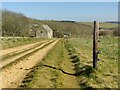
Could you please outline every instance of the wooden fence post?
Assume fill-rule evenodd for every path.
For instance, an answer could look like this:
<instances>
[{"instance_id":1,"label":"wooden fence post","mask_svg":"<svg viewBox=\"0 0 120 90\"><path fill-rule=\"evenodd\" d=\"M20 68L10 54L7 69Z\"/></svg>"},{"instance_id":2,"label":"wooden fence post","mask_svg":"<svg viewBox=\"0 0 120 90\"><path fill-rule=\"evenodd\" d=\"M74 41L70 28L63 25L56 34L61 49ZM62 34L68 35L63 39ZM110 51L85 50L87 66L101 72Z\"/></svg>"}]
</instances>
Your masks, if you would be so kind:
<instances>
[{"instance_id":1,"label":"wooden fence post","mask_svg":"<svg viewBox=\"0 0 120 90\"><path fill-rule=\"evenodd\" d=\"M93 39L93 68L96 68L97 70L97 66L98 56L98 43L99 29L99 22L98 21L94 21L94 26Z\"/></svg>"}]
</instances>

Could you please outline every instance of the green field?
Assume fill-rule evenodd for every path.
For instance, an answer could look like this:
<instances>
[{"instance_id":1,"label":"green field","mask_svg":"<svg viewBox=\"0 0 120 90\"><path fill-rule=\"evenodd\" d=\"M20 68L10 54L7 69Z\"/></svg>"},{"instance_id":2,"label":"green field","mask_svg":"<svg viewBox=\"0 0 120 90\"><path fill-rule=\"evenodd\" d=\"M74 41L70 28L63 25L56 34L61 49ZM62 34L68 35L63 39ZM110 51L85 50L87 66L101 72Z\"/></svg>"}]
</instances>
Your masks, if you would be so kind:
<instances>
[{"instance_id":1,"label":"green field","mask_svg":"<svg viewBox=\"0 0 120 90\"><path fill-rule=\"evenodd\" d=\"M113 88L117 88L118 86L118 38L114 37L100 37L99 50L101 53L100 52L99 57L100 61L98 61L98 71L97 69L94 73L90 73L87 75L87 79L85 75L82 75L78 78L80 78L80 83L81 81L86 84L87 83L86 87L87 86L89 86L87 85L97 88L106 88L104 87ZM91 66L92 66L92 38L80 38L78 39L70 39L70 43L74 46L77 52L79 57L80 57L81 67L88 66L86 67Z\"/></svg>"},{"instance_id":2,"label":"green field","mask_svg":"<svg viewBox=\"0 0 120 90\"><path fill-rule=\"evenodd\" d=\"M49 53L43 60L44 61L40 62L37 66L36 65L33 69L26 77L21 85L21 87L38 88L118 88L118 38L116 37L100 37L99 50L101 53L99 56L100 61L98 61L98 70L93 69L92 66L92 37L90 38L91 37L87 38L88 37L84 38L71 38L67 40L62 39ZM42 84L41 82L42 80Z\"/></svg>"}]
</instances>

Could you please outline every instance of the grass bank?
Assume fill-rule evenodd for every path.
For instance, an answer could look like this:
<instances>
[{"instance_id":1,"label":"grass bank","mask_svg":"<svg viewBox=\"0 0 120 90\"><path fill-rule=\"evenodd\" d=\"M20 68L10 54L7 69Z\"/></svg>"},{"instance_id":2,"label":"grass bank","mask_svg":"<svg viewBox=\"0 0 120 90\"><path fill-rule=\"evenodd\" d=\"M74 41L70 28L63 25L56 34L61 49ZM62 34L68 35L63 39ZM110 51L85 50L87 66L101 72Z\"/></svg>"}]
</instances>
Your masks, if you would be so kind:
<instances>
[{"instance_id":1,"label":"grass bank","mask_svg":"<svg viewBox=\"0 0 120 90\"><path fill-rule=\"evenodd\" d=\"M0 38L1 39L1 43L2 49L13 48L17 46L28 44L29 44L42 41L46 39L34 38L28 38L22 37L18 38L12 37L11 38L7 37L2 37L4 38Z\"/></svg>"},{"instance_id":2,"label":"grass bank","mask_svg":"<svg viewBox=\"0 0 120 90\"><path fill-rule=\"evenodd\" d=\"M92 71L91 67L92 67L92 37L90 38L83 38L69 39L69 42L74 46L76 51L80 57L80 65L81 71L83 68L84 73L81 73L78 77L80 84L82 87L86 87L99 88L118 88L118 38L116 37L100 37L99 40L100 38L99 49L100 52L99 57L100 61L98 61L98 70L94 70L94 72L90 72Z\"/></svg>"}]
</instances>

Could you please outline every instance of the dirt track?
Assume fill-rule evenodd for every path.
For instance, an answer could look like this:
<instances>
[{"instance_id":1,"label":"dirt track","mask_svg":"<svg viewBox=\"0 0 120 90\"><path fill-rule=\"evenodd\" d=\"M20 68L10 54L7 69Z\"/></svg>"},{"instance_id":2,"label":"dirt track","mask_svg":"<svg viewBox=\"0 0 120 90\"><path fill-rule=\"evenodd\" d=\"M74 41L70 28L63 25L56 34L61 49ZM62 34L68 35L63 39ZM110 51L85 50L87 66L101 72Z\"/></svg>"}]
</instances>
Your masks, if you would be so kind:
<instances>
[{"instance_id":1,"label":"dirt track","mask_svg":"<svg viewBox=\"0 0 120 90\"><path fill-rule=\"evenodd\" d=\"M33 44L28 44L20 46L13 48L12 48L1 50L0 51L1 54L0 55L1 56L8 54L10 54L18 52L24 50L28 48L30 48L37 44L39 44L43 42L46 42L44 41L40 41L42 42L31 43ZM47 41L47 40L46 39L46 41Z\"/></svg>"},{"instance_id":2,"label":"dirt track","mask_svg":"<svg viewBox=\"0 0 120 90\"><path fill-rule=\"evenodd\" d=\"M14 88L18 87L23 79L26 75L27 74L31 71L31 68L35 66L38 62L40 62L47 53L59 40L57 40L55 41L41 49L35 53L28 57L26 57L22 60L18 61L20 62L14 63L13 64L11 67L7 67L3 69L2 74L2 88Z\"/></svg>"},{"instance_id":3,"label":"dirt track","mask_svg":"<svg viewBox=\"0 0 120 90\"><path fill-rule=\"evenodd\" d=\"M15 56L11 58L6 59L8 60L3 60L2 63L1 67L5 66L10 63L28 54L36 50L37 49L41 48L42 47L46 44L50 42L45 42L39 46L32 49L33 50L28 50L28 51ZM31 48L33 47L28 47ZM42 43L42 42L41 41L41 43Z\"/></svg>"}]
</instances>

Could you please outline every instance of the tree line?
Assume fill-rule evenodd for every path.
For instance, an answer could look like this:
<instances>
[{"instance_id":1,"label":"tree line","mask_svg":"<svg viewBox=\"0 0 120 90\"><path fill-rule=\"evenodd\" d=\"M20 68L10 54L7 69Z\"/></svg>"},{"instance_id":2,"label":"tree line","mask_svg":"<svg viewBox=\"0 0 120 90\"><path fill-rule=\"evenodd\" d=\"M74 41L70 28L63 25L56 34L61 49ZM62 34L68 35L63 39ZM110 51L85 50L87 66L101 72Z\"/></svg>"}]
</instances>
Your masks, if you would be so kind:
<instances>
[{"instance_id":1,"label":"tree line","mask_svg":"<svg viewBox=\"0 0 120 90\"><path fill-rule=\"evenodd\" d=\"M30 23L28 18L22 14L20 13L16 13L12 11L4 10L2 10L2 36L27 36L28 34L28 28L30 27L28 27Z\"/></svg>"}]
</instances>

